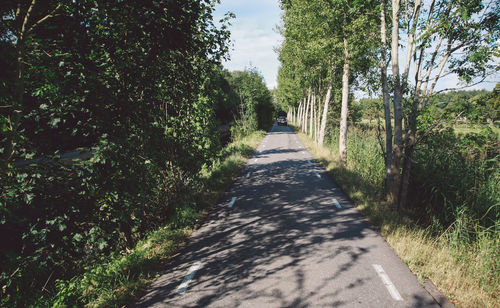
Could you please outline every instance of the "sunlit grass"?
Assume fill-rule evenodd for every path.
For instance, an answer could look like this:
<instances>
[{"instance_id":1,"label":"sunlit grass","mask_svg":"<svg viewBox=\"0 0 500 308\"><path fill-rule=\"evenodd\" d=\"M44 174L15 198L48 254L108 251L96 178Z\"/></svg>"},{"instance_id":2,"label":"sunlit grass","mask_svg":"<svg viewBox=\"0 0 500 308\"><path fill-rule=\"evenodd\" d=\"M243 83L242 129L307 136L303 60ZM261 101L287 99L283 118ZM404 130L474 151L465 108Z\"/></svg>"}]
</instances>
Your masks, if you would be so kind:
<instances>
[{"instance_id":1,"label":"sunlit grass","mask_svg":"<svg viewBox=\"0 0 500 308\"><path fill-rule=\"evenodd\" d=\"M499 139L500 141L500 127L494 125L488 124L484 124L480 125L456 125L453 127L455 132L458 134L463 134L476 133L480 133L483 128L484 130L484 127L488 127L492 129Z\"/></svg>"},{"instance_id":2,"label":"sunlit grass","mask_svg":"<svg viewBox=\"0 0 500 308\"><path fill-rule=\"evenodd\" d=\"M361 211L380 231L399 256L417 276L421 282L429 278L449 300L459 307L500 307L500 274L500 254L499 239L494 237L495 232L480 229L473 221L458 223L441 234L436 234L391 210L381 199L384 173L384 164L375 134L350 127L348 137L348 161L345 167L341 166L338 159L338 138L335 132L332 140L325 146L319 146L305 134L297 132L302 141L342 189L356 204ZM474 232L476 240L468 242L456 239L458 232L465 228L469 232Z\"/></svg>"}]
</instances>

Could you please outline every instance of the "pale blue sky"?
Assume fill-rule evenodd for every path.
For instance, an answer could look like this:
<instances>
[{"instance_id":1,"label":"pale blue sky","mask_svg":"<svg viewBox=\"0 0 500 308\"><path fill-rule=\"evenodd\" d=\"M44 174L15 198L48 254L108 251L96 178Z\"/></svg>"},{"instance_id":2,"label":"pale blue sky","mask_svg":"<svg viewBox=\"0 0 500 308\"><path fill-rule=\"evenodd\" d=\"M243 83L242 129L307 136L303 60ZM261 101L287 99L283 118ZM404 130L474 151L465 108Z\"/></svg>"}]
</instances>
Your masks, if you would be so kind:
<instances>
[{"instance_id":1,"label":"pale blue sky","mask_svg":"<svg viewBox=\"0 0 500 308\"><path fill-rule=\"evenodd\" d=\"M229 61L223 63L224 67L231 71L244 69L251 66L255 67L261 72L264 77L267 87L270 89L277 87L277 74L279 66L278 55L274 52L274 48L280 45L282 39L275 29L280 22L280 17L281 11L279 7L279 0L221 0L220 4L216 5L216 9L214 15L214 20L219 20L228 12L233 12L237 16L232 21L232 26L230 27L232 44ZM453 87L461 87L456 76L448 76L439 80L436 90ZM468 89L486 89L490 90L494 88L496 82L500 79L499 74L490 77L487 82L474 86ZM367 95L355 90L356 97L362 97ZM400 56L403 57L405 50L400 50ZM400 62L404 64L404 61L401 57Z\"/></svg>"},{"instance_id":2,"label":"pale blue sky","mask_svg":"<svg viewBox=\"0 0 500 308\"><path fill-rule=\"evenodd\" d=\"M261 72L264 77L267 87L271 89L277 86L277 74L279 65L278 56L273 49L280 45L281 37L275 30L276 25L279 24L281 11L279 7L279 0L222 0L220 4L216 5L216 10L213 19L218 20L224 16L228 11L235 13L236 18L232 20L231 33L232 47L230 53L231 60L222 64L230 71L237 70L243 70L247 67L254 66Z\"/></svg>"}]
</instances>

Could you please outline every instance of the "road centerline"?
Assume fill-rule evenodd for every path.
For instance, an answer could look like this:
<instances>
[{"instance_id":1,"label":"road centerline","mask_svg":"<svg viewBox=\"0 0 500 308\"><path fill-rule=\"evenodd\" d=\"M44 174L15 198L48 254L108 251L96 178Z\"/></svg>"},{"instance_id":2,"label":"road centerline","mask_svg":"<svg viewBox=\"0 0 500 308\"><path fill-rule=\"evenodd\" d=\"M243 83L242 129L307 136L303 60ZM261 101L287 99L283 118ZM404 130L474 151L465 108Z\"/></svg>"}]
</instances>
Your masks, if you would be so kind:
<instances>
[{"instance_id":1,"label":"road centerline","mask_svg":"<svg viewBox=\"0 0 500 308\"><path fill-rule=\"evenodd\" d=\"M183 294L187 289L191 281L194 277L197 271L201 266L201 261L198 260L193 263L193 264L189 269L187 274L182 282L178 287L177 290L177 294Z\"/></svg>"},{"instance_id":2,"label":"road centerline","mask_svg":"<svg viewBox=\"0 0 500 308\"><path fill-rule=\"evenodd\" d=\"M343 208L342 207L336 198L332 198L332 200L335 206L339 209Z\"/></svg>"},{"instance_id":3,"label":"road centerline","mask_svg":"<svg viewBox=\"0 0 500 308\"><path fill-rule=\"evenodd\" d=\"M232 208L234 204L237 199L237 197L232 197L232 198L228 205L228 208Z\"/></svg>"},{"instance_id":4,"label":"road centerline","mask_svg":"<svg viewBox=\"0 0 500 308\"><path fill-rule=\"evenodd\" d=\"M403 301L402 297L401 296L387 274L384 270L382 266L377 264L373 264L373 266L378 275L389 292L392 298L397 301Z\"/></svg>"}]
</instances>

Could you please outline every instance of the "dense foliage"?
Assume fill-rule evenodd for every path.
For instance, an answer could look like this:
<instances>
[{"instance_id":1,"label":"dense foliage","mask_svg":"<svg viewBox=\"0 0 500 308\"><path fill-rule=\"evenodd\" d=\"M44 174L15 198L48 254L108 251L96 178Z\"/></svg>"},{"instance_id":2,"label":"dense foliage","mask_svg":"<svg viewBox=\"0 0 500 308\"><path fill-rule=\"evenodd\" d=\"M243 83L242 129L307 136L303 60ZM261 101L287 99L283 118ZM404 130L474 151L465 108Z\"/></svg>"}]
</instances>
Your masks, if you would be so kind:
<instances>
[{"instance_id":1,"label":"dense foliage","mask_svg":"<svg viewBox=\"0 0 500 308\"><path fill-rule=\"evenodd\" d=\"M220 61L227 55L229 15L217 28L212 21L213 1L145 1L137 2L109 1L2 1L0 9L3 21L0 26L0 47L2 67L0 86L1 169L0 224L0 280L1 306L26 306L38 298L40 302L50 299L56 289L56 281L68 279L84 270L86 265L133 246L144 234L178 218L184 206L195 202L190 192L199 186L199 174L205 166L209 166L221 148L217 126L239 119L238 108L250 98L241 96L233 89L242 86L238 81L229 83L229 74L220 68ZM256 106L270 106L270 93L259 78L247 88L255 87L262 100L256 101ZM64 152L84 149L90 159L58 160ZM253 108L251 117L264 119L259 127L265 126L265 113L273 110ZM44 163L17 168L15 163L45 157ZM69 296L67 300L71 303L76 298Z\"/></svg>"},{"instance_id":2,"label":"dense foliage","mask_svg":"<svg viewBox=\"0 0 500 308\"><path fill-rule=\"evenodd\" d=\"M272 121L274 108L272 104L272 99L270 91L266 87L262 75L254 68L243 71L234 71L228 76L228 80L233 90L241 101L238 105L238 121L233 132L236 137L241 136L245 136L258 129L267 129L269 125Z\"/></svg>"}]
</instances>

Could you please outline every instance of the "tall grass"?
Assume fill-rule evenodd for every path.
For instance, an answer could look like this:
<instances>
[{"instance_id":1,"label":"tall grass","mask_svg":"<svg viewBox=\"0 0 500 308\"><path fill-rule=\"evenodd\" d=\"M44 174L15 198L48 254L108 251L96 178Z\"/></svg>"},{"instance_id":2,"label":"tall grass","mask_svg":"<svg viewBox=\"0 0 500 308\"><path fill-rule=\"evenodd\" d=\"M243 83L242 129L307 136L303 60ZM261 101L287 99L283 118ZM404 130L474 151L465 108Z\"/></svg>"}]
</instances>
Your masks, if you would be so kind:
<instances>
[{"instance_id":1,"label":"tall grass","mask_svg":"<svg viewBox=\"0 0 500 308\"><path fill-rule=\"evenodd\" d=\"M453 139L457 134L442 136L444 140L427 140L427 147L419 148L415 163L416 169L412 177L412 198L426 218L405 216L389 209L381 199L384 179L384 162L375 130L365 127L350 127L348 132L347 153L347 165L341 166L338 160L338 129L330 129L325 147L319 147L303 133L298 135L339 185L357 205L370 221L379 228L386 239L402 259L420 279L431 279L446 296L459 307L499 307L500 282L499 227L499 199L500 193L498 160L485 159L489 156L495 157L495 140L492 136L484 138ZM437 168L440 163L445 168ZM428 198L429 194L435 198ZM483 160L478 159L483 155Z\"/></svg>"}]
</instances>

